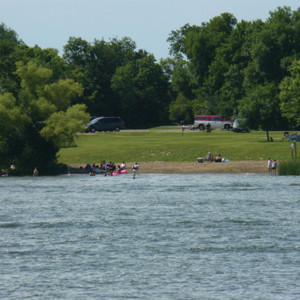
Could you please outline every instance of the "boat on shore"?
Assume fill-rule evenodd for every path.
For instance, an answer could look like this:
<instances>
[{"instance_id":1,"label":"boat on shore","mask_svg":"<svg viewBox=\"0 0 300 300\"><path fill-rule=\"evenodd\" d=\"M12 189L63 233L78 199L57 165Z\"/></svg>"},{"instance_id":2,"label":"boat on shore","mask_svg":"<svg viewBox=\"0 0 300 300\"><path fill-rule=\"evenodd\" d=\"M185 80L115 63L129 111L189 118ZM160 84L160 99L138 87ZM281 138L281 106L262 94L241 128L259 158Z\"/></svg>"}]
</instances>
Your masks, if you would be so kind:
<instances>
[{"instance_id":1,"label":"boat on shore","mask_svg":"<svg viewBox=\"0 0 300 300\"><path fill-rule=\"evenodd\" d=\"M68 170L66 170L72 174L89 174L91 172L95 171L95 174L102 174L107 173L107 170L98 168L95 168L94 170L82 168L82 167L80 168L68 167Z\"/></svg>"},{"instance_id":2,"label":"boat on shore","mask_svg":"<svg viewBox=\"0 0 300 300\"><path fill-rule=\"evenodd\" d=\"M112 176L120 175L125 174L127 174L127 170L125 169L119 171L115 170L112 174Z\"/></svg>"}]
</instances>

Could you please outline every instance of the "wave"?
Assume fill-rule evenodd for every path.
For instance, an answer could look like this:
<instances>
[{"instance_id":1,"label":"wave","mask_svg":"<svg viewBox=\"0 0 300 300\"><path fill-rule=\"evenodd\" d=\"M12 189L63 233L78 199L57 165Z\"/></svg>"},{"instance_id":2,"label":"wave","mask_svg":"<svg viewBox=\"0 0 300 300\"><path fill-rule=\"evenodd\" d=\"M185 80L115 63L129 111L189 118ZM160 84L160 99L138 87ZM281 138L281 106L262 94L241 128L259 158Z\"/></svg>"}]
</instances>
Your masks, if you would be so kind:
<instances>
[{"instance_id":1,"label":"wave","mask_svg":"<svg viewBox=\"0 0 300 300\"><path fill-rule=\"evenodd\" d=\"M262 245L243 245L239 246L223 246L218 247L212 246L203 246L193 247L187 248L188 251L193 252L215 252L219 253L224 252L260 252L287 253L296 251L299 252L300 250L298 246L291 246L283 247L276 245L268 245L270 246Z\"/></svg>"},{"instance_id":2,"label":"wave","mask_svg":"<svg viewBox=\"0 0 300 300\"><path fill-rule=\"evenodd\" d=\"M0 228L13 228L25 226L23 224L16 222L10 222L8 223L0 223Z\"/></svg>"}]
</instances>

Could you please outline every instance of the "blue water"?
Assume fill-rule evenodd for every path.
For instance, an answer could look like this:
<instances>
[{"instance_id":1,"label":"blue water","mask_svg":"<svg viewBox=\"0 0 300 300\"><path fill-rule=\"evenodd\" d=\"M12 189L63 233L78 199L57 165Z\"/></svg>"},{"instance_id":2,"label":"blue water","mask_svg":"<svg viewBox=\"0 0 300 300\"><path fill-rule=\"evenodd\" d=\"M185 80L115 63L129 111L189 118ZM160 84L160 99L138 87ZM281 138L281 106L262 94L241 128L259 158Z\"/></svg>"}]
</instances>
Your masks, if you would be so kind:
<instances>
[{"instance_id":1,"label":"blue water","mask_svg":"<svg viewBox=\"0 0 300 300\"><path fill-rule=\"evenodd\" d=\"M47 177L0 178L0 299L300 299L300 177L289 177L262 175L167 175L137 174L136 179L132 179L131 174L111 177L82 175Z\"/></svg>"}]
</instances>

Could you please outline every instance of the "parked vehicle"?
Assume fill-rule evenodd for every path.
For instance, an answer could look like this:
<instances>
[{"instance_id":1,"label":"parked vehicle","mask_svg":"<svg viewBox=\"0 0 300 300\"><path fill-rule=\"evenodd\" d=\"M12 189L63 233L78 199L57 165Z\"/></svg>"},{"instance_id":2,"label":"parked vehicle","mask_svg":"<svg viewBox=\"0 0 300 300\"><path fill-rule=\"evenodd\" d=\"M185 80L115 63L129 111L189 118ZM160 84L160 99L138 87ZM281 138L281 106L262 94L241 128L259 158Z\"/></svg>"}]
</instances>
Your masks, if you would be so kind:
<instances>
[{"instance_id":1,"label":"parked vehicle","mask_svg":"<svg viewBox=\"0 0 300 300\"><path fill-rule=\"evenodd\" d=\"M245 123L245 120L243 119L235 119L232 126L232 130L235 132L249 132L249 130Z\"/></svg>"},{"instance_id":2,"label":"parked vehicle","mask_svg":"<svg viewBox=\"0 0 300 300\"><path fill-rule=\"evenodd\" d=\"M224 129L229 130L232 128L233 122L233 121L223 119L223 116L219 115L197 115L195 118L193 128L194 129L204 130L207 126L210 126L211 129Z\"/></svg>"},{"instance_id":3,"label":"parked vehicle","mask_svg":"<svg viewBox=\"0 0 300 300\"><path fill-rule=\"evenodd\" d=\"M86 130L86 132L89 132L93 133L97 131L115 131L117 132L125 128L123 120L119 117L97 117L99 118L95 118L88 123Z\"/></svg>"}]
</instances>

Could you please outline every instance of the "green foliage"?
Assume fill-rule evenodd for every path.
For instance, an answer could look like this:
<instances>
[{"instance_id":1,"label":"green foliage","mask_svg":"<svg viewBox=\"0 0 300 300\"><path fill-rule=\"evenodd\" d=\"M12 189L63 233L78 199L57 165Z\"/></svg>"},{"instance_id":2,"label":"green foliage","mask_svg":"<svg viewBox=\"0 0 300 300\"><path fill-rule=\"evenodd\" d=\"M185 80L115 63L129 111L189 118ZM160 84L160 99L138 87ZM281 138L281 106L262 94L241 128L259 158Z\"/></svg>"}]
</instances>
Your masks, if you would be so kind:
<instances>
[{"instance_id":1,"label":"green foliage","mask_svg":"<svg viewBox=\"0 0 300 300\"><path fill-rule=\"evenodd\" d=\"M78 104L68 108L65 112L61 111L54 113L45 121L45 125L40 132L42 137L47 141L51 142L57 147L69 146L74 145L75 141L75 133L84 131L85 125L89 120L89 116L85 113L86 107L84 104Z\"/></svg>"},{"instance_id":2,"label":"green foliage","mask_svg":"<svg viewBox=\"0 0 300 300\"><path fill-rule=\"evenodd\" d=\"M19 55L18 50L21 45L23 45L22 41L18 40L16 32L11 29L8 29L2 22L0 25L0 94L7 92L13 93L18 85L17 78L14 73L15 69L15 64L17 60Z\"/></svg>"},{"instance_id":3,"label":"green foliage","mask_svg":"<svg viewBox=\"0 0 300 300\"><path fill-rule=\"evenodd\" d=\"M247 125L251 128L256 129L260 128L264 130L278 129L280 122L281 117L281 113L279 109L279 100L277 94L277 90L274 84L270 83L270 84L256 86L256 88L248 92L246 96L242 99L239 105L239 111L241 115L247 120Z\"/></svg>"},{"instance_id":4,"label":"green foliage","mask_svg":"<svg viewBox=\"0 0 300 300\"><path fill-rule=\"evenodd\" d=\"M164 73L160 64L156 63L154 57L143 51L135 51L136 44L129 38L124 38L120 40L114 39L109 42L95 40L94 43L89 43L79 38L71 38L65 48L64 58L73 70L75 74L82 73L84 76L78 76L80 82L84 88L84 94L77 99L77 103L85 103L91 115L117 115L122 117L125 121L127 127L135 128L160 124L168 122L168 106L170 102L168 76Z\"/></svg>"},{"instance_id":5,"label":"green foliage","mask_svg":"<svg viewBox=\"0 0 300 300\"><path fill-rule=\"evenodd\" d=\"M30 123L30 118L22 112L22 109L16 105L16 100L13 95L9 93L4 93L6 94L0 95L0 121L1 119L0 126L0 141L7 141L11 135L17 132L22 132L23 128Z\"/></svg>"},{"instance_id":6,"label":"green foliage","mask_svg":"<svg viewBox=\"0 0 300 300\"><path fill-rule=\"evenodd\" d=\"M248 114L250 119L254 120L258 112L259 117L254 124L254 128L285 128L286 124L285 117L289 118L291 127L296 126L295 116L299 114L295 105L279 105L279 84L288 74L288 68L299 55L299 23L300 9L293 12L287 7L282 7L271 13L266 22L259 20L252 22L241 21L239 24L234 17L227 13L214 18L200 26L191 26L187 24L179 30L173 31L168 40L171 45L171 54L187 56L189 62L190 79L187 84L177 84L183 82L186 66L178 64L174 69L180 76L181 81L173 74L172 85L176 99L181 93L194 102L195 114L205 113L210 114L220 114L230 118L246 113L249 106L251 110ZM262 90L269 86L273 86L272 91L266 98ZM264 97L259 100L250 100L257 94L256 90ZM270 112L274 115L275 122L268 122ZM186 91L190 87L191 95L187 96ZM281 101L287 102L282 94ZM288 106L292 112L287 111ZM287 79L286 85L290 84ZM279 109L275 109L277 104ZM283 114L279 110L281 107Z\"/></svg>"},{"instance_id":7,"label":"green foliage","mask_svg":"<svg viewBox=\"0 0 300 300\"><path fill-rule=\"evenodd\" d=\"M289 69L292 77L285 77L282 81L280 85L280 91L281 107L283 114L289 121L292 126L300 127L300 60L296 60Z\"/></svg>"},{"instance_id":8,"label":"green foliage","mask_svg":"<svg viewBox=\"0 0 300 300\"><path fill-rule=\"evenodd\" d=\"M300 175L300 160L298 159L291 159L293 160L288 160L280 161L280 163L278 167L278 174L281 175L285 176L288 175Z\"/></svg>"},{"instance_id":9,"label":"green foliage","mask_svg":"<svg viewBox=\"0 0 300 300\"><path fill-rule=\"evenodd\" d=\"M180 122L182 121L189 124L193 123L194 117L192 102L185 98L185 96L181 94L179 94L177 99L175 100L177 101L172 102L169 107L170 116L169 116L172 121L176 122Z\"/></svg>"},{"instance_id":10,"label":"green foliage","mask_svg":"<svg viewBox=\"0 0 300 300\"><path fill-rule=\"evenodd\" d=\"M17 68L16 73L21 79L21 83L22 93L24 97L31 98L37 98L41 93L46 83L50 82L53 73L50 69L43 67L38 66L35 62L29 61L26 65L21 61L16 64Z\"/></svg>"},{"instance_id":11,"label":"green foliage","mask_svg":"<svg viewBox=\"0 0 300 300\"><path fill-rule=\"evenodd\" d=\"M16 43L14 51L22 53L24 60L16 61L14 69L8 70L17 76L13 93L9 93L11 86L3 84L2 75L0 72L0 81L2 88L0 91L0 116L1 120L0 129L0 165L6 168L11 164L16 164L15 174L32 174L33 167L38 167L45 174L54 172L57 165L57 159L56 155L60 146L67 144L74 144L75 133L84 130L84 126L90 118L85 112L86 107L82 105L71 106L72 99L81 95L83 91L83 87L72 79L55 79L53 70L38 64L37 62L50 57L48 61L48 65L54 62L53 51L49 51L50 56L37 56L34 61L25 56L29 51L25 46L25 50ZM39 55L46 52L38 51ZM53 133L49 133L49 127ZM60 119L56 116L62 116ZM58 68L54 71L58 72Z\"/></svg>"},{"instance_id":12,"label":"green foliage","mask_svg":"<svg viewBox=\"0 0 300 300\"><path fill-rule=\"evenodd\" d=\"M168 119L168 112L169 98L168 89L169 85L168 81L168 77L164 74L160 65L156 63L153 55L149 55L137 60L135 64L129 63L121 67L118 67L115 74L112 78L112 82L111 86L119 100L118 110L121 116L126 114L126 124L132 127L144 127L147 125L155 125L167 123Z\"/></svg>"},{"instance_id":13,"label":"green foliage","mask_svg":"<svg viewBox=\"0 0 300 300\"><path fill-rule=\"evenodd\" d=\"M57 164L56 157L58 150L52 143L49 143L42 138L37 128L36 129L31 122L19 131L12 132L7 140L2 140L0 150L1 154L0 159L0 165L7 169L12 164L16 165L15 175L28 175L32 174L33 168L36 167L43 169L43 173L47 175L47 166Z\"/></svg>"},{"instance_id":14,"label":"green foliage","mask_svg":"<svg viewBox=\"0 0 300 300\"><path fill-rule=\"evenodd\" d=\"M74 80L72 79L63 79L48 85L45 85L43 90L42 92L42 96L48 100L51 103L56 106L56 107L58 111L62 110L66 110L71 104L71 100L76 97L82 95L83 91L83 87L78 83L74 82Z\"/></svg>"}]
</instances>

